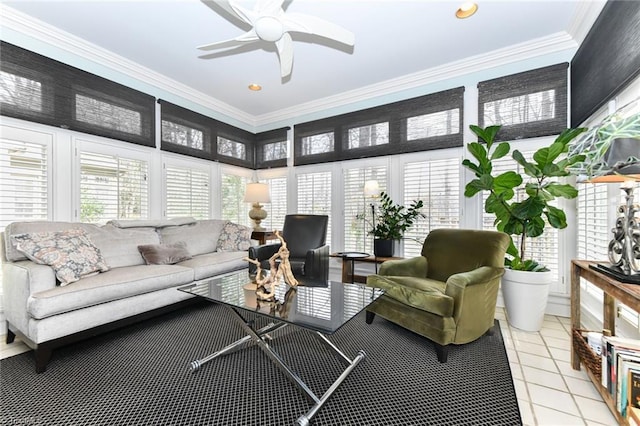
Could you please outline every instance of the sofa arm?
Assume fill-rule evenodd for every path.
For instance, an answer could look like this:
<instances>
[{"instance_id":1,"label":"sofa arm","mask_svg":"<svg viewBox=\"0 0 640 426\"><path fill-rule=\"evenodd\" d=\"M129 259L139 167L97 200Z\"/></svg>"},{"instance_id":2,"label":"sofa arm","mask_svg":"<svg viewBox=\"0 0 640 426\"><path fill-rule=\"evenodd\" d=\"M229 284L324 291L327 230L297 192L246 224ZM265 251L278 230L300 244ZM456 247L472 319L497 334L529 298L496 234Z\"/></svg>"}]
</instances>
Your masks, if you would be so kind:
<instances>
[{"instance_id":1,"label":"sofa arm","mask_svg":"<svg viewBox=\"0 0 640 426\"><path fill-rule=\"evenodd\" d=\"M33 262L24 260L26 261L8 262L4 263L2 269L3 303L6 320L29 337L28 321L29 317L27 313L27 303L28 299L32 294L55 288L56 284L56 280L54 271L50 266L37 264Z\"/></svg>"},{"instance_id":2,"label":"sofa arm","mask_svg":"<svg viewBox=\"0 0 640 426\"><path fill-rule=\"evenodd\" d=\"M427 277L428 264L427 259L423 256L419 256L413 258L393 260L386 261L380 265L378 275L400 276L410 276L423 278Z\"/></svg>"}]
</instances>

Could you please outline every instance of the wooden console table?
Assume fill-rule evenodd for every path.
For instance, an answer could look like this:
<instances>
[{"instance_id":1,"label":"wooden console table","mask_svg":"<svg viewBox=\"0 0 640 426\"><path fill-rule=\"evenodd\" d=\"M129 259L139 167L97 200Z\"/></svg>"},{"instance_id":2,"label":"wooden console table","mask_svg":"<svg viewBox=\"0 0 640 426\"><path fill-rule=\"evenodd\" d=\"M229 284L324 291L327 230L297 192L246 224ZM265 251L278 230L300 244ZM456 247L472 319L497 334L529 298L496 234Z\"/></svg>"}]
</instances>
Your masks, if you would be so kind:
<instances>
[{"instance_id":1,"label":"wooden console table","mask_svg":"<svg viewBox=\"0 0 640 426\"><path fill-rule=\"evenodd\" d=\"M615 326L616 310L615 301L617 300L635 311L640 313L640 285L622 283L590 268L589 264L595 264L600 262L581 260L573 260L571 266L571 321L572 331L581 329L580 314L580 277L604 291L603 308L603 330L609 330L615 335ZM589 368L585 368L592 382L621 426L629 424L616 409L614 400L602 385L600 380ZM572 338L571 353L572 369L579 370L582 359L576 348L575 343Z\"/></svg>"},{"instance_id":2,"label":"wooden console table","mask_svg":"<svg viewBox=\"0 0 640 426\"><path fill-rule=\"evenodd\" d=\"M345 259L341 253L332 253L329 257L342 258L342 282L347 283L366 283L366 275L360 275L352 274L352 270L355 262L373 263L377 266L377 265L389 260L396 260L403 259L403 257L388 257L372 256L372 255L365 257L349 258Z\"/></svg>"}]
</instances>

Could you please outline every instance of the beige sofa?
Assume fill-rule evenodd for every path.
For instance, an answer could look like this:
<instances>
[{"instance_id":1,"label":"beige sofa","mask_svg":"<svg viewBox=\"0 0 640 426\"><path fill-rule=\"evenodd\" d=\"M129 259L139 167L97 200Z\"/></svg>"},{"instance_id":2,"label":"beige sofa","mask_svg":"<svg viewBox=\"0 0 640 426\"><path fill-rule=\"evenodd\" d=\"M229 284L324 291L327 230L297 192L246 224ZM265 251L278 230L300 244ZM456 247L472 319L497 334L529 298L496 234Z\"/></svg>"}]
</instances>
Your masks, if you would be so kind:
<instances>
[{"instance_id":1,"label":"beige sofa","mask_svg":"<svg viewBox=\"0 0 640 426\"><path fill-rule=\"evenodd\" d=\"M81 223L59 222L15 222L6 227L1 241L3 266L3 302L7 324L7 343L11 343L17 334L28 346L34 349L37 372L44 372L54 348L186 305L193 301L192 296L177 290L178 287L231 271L248 267L245 258L250 242L250 229L222 220L197 220L190 218L182 218L177 220L113 221L103 226ZM65 284L64 270L29 260L23 250L37 235L66 241L62 236L80 234L87 237L94 254L101 256L98 272L80 276L76 281ZM157 249L156 257L162 257L164 247L178 247L180 253L189 255L159 260L170 264L147 264L138 246ZM84 249L68 250L70 258L85 253ZM48 248L37 247L42 252L47 253Z\"/></svg>"}]
</instances>

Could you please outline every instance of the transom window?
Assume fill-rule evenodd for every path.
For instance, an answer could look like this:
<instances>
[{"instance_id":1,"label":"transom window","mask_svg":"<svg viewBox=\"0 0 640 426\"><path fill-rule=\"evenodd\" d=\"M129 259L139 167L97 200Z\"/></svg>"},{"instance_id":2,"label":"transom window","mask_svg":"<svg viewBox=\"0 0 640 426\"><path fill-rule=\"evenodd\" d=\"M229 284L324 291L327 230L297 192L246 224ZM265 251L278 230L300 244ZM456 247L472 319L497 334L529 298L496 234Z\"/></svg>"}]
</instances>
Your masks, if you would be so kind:
<instances>
[{"instance_id":1,"label":"transom window","mask_svg":"<svg viewBox=\"0 0 640 426\"><path fill-rule=\"evenodd\" d=\"M263 146L263 155L264 161L272 161L287 158L287 141L281 141L277 142L269 143Z\"/></svg>"},{"instance_id":2,"label":"transom window","mask_svg":"<svg viewBox=\"0 0 640 426\"><path fill-rule=\"evenodd\" d=\"M246 158L246 148L245 144L222 137L218 136L217 141L217 150L218 154L238 159L245 160Z\"/></svg>"},{"instance_id":3,"label":"transom window","mask_svg":"<svg viewBox=\"0 0 640 426\"><path fill-rule=\"evenodd\" d=\"M329 132L320 134L303 137L301 146L302 150L302 155L313 155L317 154L333 152L334 150L334 132Z\"/></svg>"},{"instance_id":4,"label":"transom window","mask_svg":"<svg viewBox=\"0 0 640 426\"><path fill-rule=\"evenodd\" d=\"M167 120L162 120L162 140L168 142L175 144L189 147L194 149L203 150L204 148L204 132L195 128L180 124Z\"/></svg>"},{"instance_id":5,"label":"transom window","mask_svg":"<svg viewBox=\"0 0 640 426\"><path fill-rule=\"evenodd\" d=\"M42 84L38 81L30 79L4 71L0 71L0 102L10 104L20 108L32 111L41 112L43 108Z\"/></svg>"},{"instance_id":6,"label":"transom window","mask_svg":"<svg viewBox=\"0 0 640 426\"><path fill-rule=\"evenodd\" d=\"M387 144L389 143L389 122L383 122L375 124L351 128L348 131L348 148L351 149Z\"/></svg>"},{"instance_id":7,"label":"transom window","mask_svg":"<svg viewBox=\"0 0 640 426\"><path fill-rule=\"evenodd\" d=\"M142 132L142 119L141 114L137 111L110 103L88 96L76 93L75 98L75 119L78 121L130 134L140 135Z\"/></svg>"},{"instance_id":8,"label":"transom window","mask_svg":"<svg viewBox=\"0 0 640 426\"><path fill-rule=\"evenodd\" d=\"M459 110L458 108L407 118L407 141L424 139L431 137L455 134L459 133L459 128L460 124L459 119Z\"/></svg>"},{"instance_id":9,"label":"transom window","mask_svg":"<svg viewBox=\"0 0 640 426\"><path fill-rule=\"evenodd\" d=\"M547 90L488 102L484 104L484 118L486 126L493 125L513 125L544 120L549 120L555 118L555 109L556 105L555 94L555 90Z\"/></svg>"}]
</instances>

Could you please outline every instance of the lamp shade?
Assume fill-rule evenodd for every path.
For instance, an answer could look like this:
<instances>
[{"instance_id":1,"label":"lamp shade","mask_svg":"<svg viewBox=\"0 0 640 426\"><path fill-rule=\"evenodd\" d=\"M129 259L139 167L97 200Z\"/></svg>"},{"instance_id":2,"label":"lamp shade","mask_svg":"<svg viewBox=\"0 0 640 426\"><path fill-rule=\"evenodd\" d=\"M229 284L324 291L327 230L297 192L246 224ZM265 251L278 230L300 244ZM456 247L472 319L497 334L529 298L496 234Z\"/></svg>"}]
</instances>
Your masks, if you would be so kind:
<instances>
[{"instance_id":1,"label":"lamp shade","mask_svg":"<svg viewBox=\"0 0 640 426\"><path fill-rule=\"evenodd\" d=\"M365 182L364 189L364 193L365 197L370 198L375 198L379 197L380 193L379 183L375 180L369 180Z\"/></svg>"},{"instance_id":2,"label":"lamp shade","mask_svg":"<svg viewBox=\"0 0 640 426\"><path fill-rule=\"evenodd\" d=\"M244 202L257 203L270 203L270 194L268 185L265 183L247 183L245 191Z\"/></svg>"}]
</instances>

